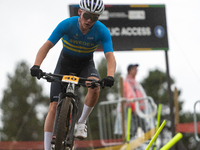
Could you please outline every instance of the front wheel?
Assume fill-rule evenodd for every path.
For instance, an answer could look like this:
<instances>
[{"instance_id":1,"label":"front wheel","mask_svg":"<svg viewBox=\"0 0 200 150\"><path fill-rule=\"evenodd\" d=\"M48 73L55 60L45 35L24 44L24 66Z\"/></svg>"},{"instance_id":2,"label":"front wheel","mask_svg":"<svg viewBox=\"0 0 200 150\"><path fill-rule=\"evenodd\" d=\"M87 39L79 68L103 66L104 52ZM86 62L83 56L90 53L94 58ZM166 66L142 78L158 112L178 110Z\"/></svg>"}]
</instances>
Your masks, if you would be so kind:
<instances>
[{"instance_id":1,"label":"front wheel","mask_svg":"<svg viewBox=\"0 0 200 150\"><path fill-rule=\"evenodd\" d=\"M71 107L71 102L72 98L67 97L62 100L62 104L59 116L58 118L57 127L56 139L55 146L55 150L65 150L64 140L66 139L66 136L68 132L70 123Z\"/></svg>"}]
</instances>

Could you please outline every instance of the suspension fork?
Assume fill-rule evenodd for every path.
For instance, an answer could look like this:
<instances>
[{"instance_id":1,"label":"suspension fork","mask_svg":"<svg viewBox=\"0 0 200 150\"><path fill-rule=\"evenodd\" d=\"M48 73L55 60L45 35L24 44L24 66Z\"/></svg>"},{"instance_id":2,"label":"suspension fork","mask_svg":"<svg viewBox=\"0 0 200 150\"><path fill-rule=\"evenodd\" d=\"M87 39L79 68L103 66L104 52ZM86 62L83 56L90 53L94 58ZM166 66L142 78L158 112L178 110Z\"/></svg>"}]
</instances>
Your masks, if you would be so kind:
<instances>
[{"instance_id":1,"label":"suspension fork","mask_svg":"<svg viewBox=\"0 0 200 150\"><path fill-rule=\"evenodd\" d=\"M77 99L76 101L73 97L71 101L72 107L72 115L71 119L70 128L66 138L67 144L68 145L73 146L74 138L74 132L75 124L78 119L78 105L77 107L78 103L77 105Z\"/></svg>"},{"instance_id":2,"label":"suspension fork","mask_svg":"<svg viewBox=\"0 0 200 150\"><path fill-rule=\"evenodd\" d=\"M56 109L56 113L55 118L53 131L53 135L56 135L57 130L56 132L57 126L57 124L58 120L57 122L58 118L59 114L60 114L60 110L62 105L62 102L64 97L62 95L64 94L60 93L59 96L58 103Z\"/></svg>"}]
</instances>

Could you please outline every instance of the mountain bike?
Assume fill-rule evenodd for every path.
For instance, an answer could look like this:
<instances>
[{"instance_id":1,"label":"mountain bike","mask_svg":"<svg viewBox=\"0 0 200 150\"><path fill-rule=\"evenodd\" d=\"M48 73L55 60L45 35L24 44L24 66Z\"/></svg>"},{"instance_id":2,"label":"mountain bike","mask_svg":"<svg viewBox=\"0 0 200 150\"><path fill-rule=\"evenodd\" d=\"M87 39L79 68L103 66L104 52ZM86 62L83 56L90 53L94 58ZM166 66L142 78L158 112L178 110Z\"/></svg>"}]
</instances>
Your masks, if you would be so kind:
<instances>
[{"instance_id":1,"label":"mountain bike","mask_svg":"<svg viewBox=\"0 0 200 150\"><path fill-rule=\"evenodd\" d=\"M91 79L79 77L75 76L75 74L65 75L56 74L48 73L43 72L43 76L42 78L47 80L49 82L59 82L63 85L63 89L62 93L59 94L59 98L56 113L54 124L52 141L51 142L51 150L73 150L74 146L74 138L75 140L74 134L75 124L78 119L78 113L79 107L78 109L79 100L77 95L77 89L81 86L85 86L89 88L94 88L100 86L104 89L104 83L100 80Z\"/></svg>"}]
</instances>

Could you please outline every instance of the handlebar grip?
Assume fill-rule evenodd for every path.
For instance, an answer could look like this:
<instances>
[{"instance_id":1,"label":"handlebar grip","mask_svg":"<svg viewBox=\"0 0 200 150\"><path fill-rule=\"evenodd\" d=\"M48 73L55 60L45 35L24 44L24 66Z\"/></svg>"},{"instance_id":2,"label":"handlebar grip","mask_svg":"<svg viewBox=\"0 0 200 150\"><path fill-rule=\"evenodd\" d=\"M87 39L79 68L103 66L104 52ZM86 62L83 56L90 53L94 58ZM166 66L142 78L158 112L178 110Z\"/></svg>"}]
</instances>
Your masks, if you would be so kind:
<instances>
[{"instance_id":1,"label":"handlebar grip","mask_svg":"<svg viewBox=\"0 0 200 150\"><path fill-rule=\"evenodd\" d=\"M46 72L42 72L42 78L44 75L45 77L47 73Z\"/></svg>"},{"instance_id":2,"label":"handlebar grip","mask_svg":"<svg viewBox=\"0 0 200 150\"><path fill-rule=\"evenodd\" d=\"M100 81L100 83L103 90L105 88L104 81Z\"/></svg>"},{"instance_id":3,"label":"handlebar grip","mask_svg":"<svg viewBox=\"0 0 200 150\"><path fill-rule=\"evenodd\" d=\"M47 80L47 82L54 82L56 79L51 76L51 73L42 72L42 78Z\"/></svg>"}]
</instances>

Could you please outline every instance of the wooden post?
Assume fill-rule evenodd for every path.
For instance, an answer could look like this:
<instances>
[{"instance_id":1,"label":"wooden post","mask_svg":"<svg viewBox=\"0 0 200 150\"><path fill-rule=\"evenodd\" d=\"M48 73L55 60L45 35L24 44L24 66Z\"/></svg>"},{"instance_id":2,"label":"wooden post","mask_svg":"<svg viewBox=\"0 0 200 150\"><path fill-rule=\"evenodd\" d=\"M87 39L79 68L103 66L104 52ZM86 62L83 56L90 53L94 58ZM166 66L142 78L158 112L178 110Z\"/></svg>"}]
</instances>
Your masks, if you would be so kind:
<instances>
[{"instance_id":1,"label":"wooden post","mask_svg":"<svg viewBox=\"0 0 200 150\"><path fill-rule=\"evenodd\" d=\"M175 86L174 93L174 99L175 113L175 127L178 123L179 125L179 109L178 96L178 91L176 87ZM176 127L175 130L177 134L178 132L176 131Z\"/></svg>"}]
</instances>

